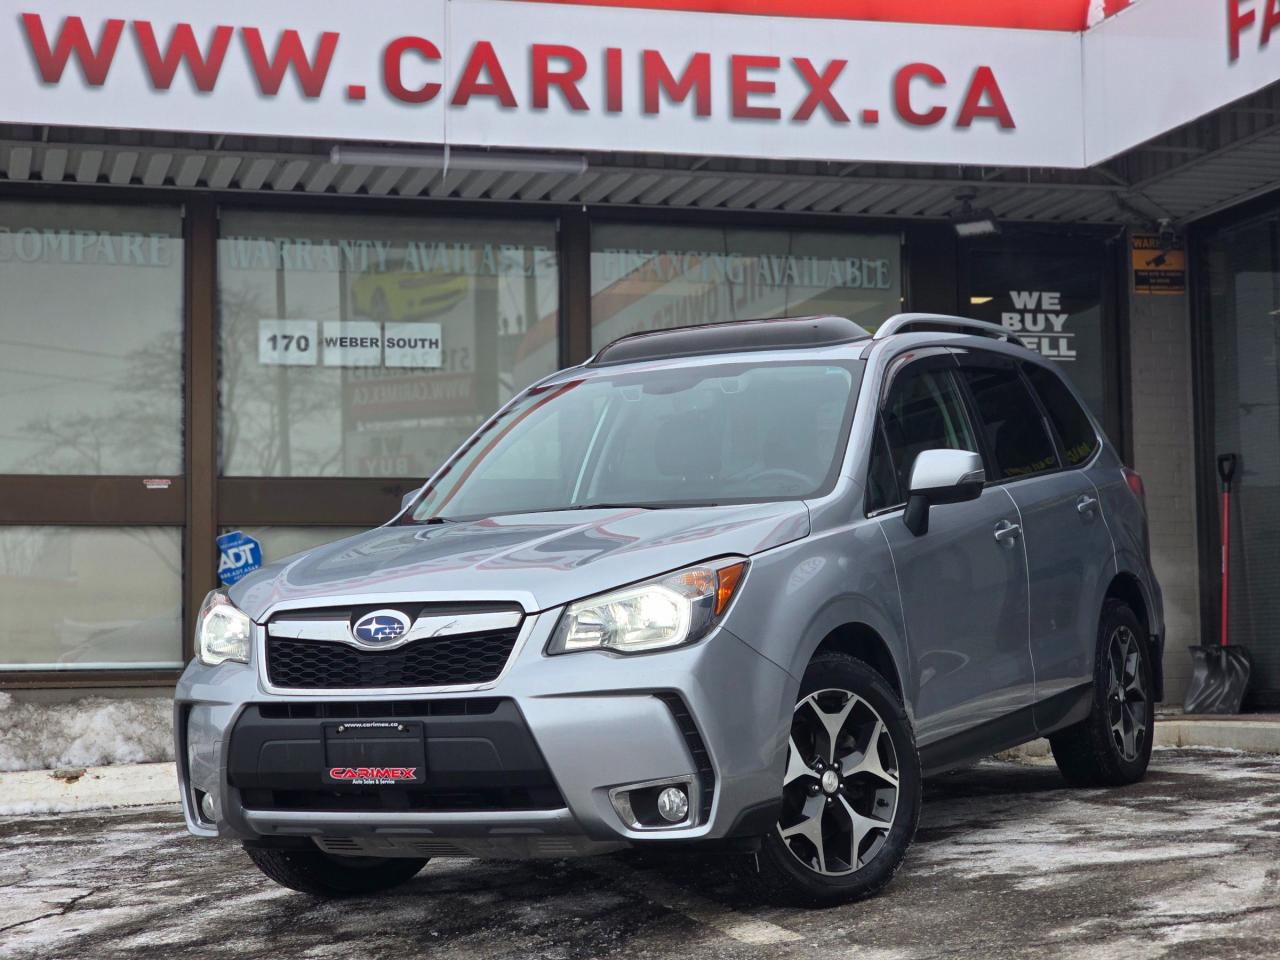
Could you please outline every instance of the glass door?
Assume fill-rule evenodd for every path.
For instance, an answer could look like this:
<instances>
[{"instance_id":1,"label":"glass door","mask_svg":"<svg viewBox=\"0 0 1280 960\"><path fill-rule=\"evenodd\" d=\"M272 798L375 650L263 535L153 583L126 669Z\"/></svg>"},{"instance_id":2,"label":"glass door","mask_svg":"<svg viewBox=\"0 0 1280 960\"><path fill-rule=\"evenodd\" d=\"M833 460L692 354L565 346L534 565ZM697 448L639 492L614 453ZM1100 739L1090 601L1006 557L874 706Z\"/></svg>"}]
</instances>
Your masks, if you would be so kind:
<instances>
[{"instance_id":1,"label":"glass door","mask_svg":"<svg viewBox=\"0 0 1280 960\"><path fill-rule=\"evenodd\" d=\"M1118 337L1111 304L1114 266L1107 241L1097 237L1064 238L1007 234L992 239L961 242L961 311L972 317L1001 325L1018 335L1025 344L1061 366L1117 445L1122 441L1119 395Z\"/></svg>"},{"instance_id":2,"label":"glass door","mask_svg":"<svg viewBox=\"0 0 1280 960\"><path fill-rule=\"evenodd\" d=\"M1231 579L1228 609L1231 643L1247 646L1254 660L1252 688L1269 705L1280 702L1280 594L1275 588L1280 579L1280 216L1273 215L1216 231L1201 244L1202 346L1208 349L1200 368L1208 375L1211 410L1205 420L1206 448L1201 459L1208 465L1221 453L1234 453L1239 457L1231 497ZM1202 563L1217 576L1216 553L1221 534L1216 475L1202 471L1206 538ZM1221 600L1215 587L1203 597L1207 610L1215 615Z\"/></svg>"}]
</instances>

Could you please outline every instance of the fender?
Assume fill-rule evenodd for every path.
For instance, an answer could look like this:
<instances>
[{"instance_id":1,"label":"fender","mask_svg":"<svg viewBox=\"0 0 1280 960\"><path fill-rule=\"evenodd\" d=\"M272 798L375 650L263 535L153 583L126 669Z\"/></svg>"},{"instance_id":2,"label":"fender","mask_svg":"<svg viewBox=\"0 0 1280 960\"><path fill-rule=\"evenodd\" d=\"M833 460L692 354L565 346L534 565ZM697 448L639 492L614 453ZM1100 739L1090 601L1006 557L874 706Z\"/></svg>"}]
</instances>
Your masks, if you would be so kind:
<instances>
[{"instance_id":1,"label":"fender","mask_svg":"<svg viewBox=\"0 0 1280 960\"><path fill-rule=\"evenodd\" d=\"M782 597L744 590L725 625L741 640L789 673L795 694L807 666L821 642L838 627L857 623L875 632L884 641L897 674L891 681L901 690L910 711L916 689L901 613L900 598L889 548L876 520L861 520L852 526L837 528L753 557L748 579L755 573L772 583L784 584Z\"/></svg>"}]
</instances>

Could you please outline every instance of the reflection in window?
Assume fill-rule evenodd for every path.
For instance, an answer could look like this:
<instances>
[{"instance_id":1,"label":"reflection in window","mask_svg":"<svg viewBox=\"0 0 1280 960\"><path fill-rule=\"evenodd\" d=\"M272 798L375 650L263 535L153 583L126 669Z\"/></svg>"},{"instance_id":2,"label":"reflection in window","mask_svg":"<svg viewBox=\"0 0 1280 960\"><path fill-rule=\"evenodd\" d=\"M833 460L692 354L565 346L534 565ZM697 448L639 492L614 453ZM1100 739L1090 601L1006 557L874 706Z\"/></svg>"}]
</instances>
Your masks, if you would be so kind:
<instances>
[{"instance_id":1,"label":"reflection in window","mask_svg":"<svg viewBox=\"0 0 1280 960\"><path fill-rule=\"evenodd\" d=\"M180 215L176 208L123 207L62 203L0 201L0 454L0 474L175 475L183 473L183 246Z\"/></svg>"},{"instance_id":2,"label":"reflection in window","mask_svg":"<svg viewBox=\"0 0 1280 960\"><path fill-rule=\"evenodd\" d=\"M219 260L221 343L221 465L224 476L426 476L500 404L557 366L558 275L553 224L229 211L222 215Z\"/></svg>"},{"instance_id":3,"label":"reflection in window","mask_svg":"<svg viewBox=\"0 0 1280 960\"><path fill-rule=\"evenodd\" d=\"M0 607L6 614L0 624L0 669L72 670L102 668L174 668L182 666L181 574L182 534L179 529L151 527L50 527L0 526Z\"/></svg>"},{"instance_id":4,"label":"reflection in window","mask_svg":"<svg viewBox=\"0 0 1280 960\"><path fill-rule=\"evenodd\" d=\"M872 331L900 308L900 238L896 235L863 235L828 232L616 224L601 224L592 228L591 277L592 348L597 350L619 337L641 331L736 320L823 314L846 316Z\"/></svg>"},{"instance_id":5,"label":"reflection in window","mask_svg":"<svg viewBox=\"0 0 1280 960\"><path fill-rule=\"evenodd\" d=\"M261 527L223 528L219 533L227 533L237 529L258 541L261 546L264 565L274 563L326 544L363 532L365 528L314 526L263 526Z\"/></svg>"}]
</instances>

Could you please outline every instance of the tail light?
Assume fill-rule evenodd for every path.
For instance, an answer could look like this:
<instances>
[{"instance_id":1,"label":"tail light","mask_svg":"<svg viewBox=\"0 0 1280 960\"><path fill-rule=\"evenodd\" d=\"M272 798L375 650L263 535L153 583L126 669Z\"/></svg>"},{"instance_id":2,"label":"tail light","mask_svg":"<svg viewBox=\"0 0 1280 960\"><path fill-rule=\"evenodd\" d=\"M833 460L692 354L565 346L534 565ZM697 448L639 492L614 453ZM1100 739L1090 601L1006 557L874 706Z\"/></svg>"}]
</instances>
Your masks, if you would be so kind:
<instances>
[{"instance_id":1,"label":"tail light","mask_svg":"<svg viewBox=\"0 0 1280 960\"><path fill-rule=\"evenodd\" d=\"M1122 467L1122 473L1128 486L1137 498L1145 511L1145 489L1143 481L1139 473L1128 467Z\"/></svg>"}]
</instances>

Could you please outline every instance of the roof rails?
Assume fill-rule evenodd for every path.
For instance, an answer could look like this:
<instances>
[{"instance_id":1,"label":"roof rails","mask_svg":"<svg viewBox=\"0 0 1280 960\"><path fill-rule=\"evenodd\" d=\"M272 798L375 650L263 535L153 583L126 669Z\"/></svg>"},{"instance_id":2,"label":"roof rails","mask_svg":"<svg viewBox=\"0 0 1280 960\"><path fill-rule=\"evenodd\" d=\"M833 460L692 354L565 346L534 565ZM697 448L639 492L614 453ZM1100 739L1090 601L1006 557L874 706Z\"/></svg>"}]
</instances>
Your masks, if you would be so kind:
<instances>
[{"instance_id":1,"label":"roof rails","mask_svg":"<svg viewBox=\"0 0 1280 960\"><path fill-rule=\"evenodd\" d=\"M835 316L810 316L804 317L734 321L635 333L615 340L600 350L587 363L588 367L721 353L823 347L870 339L871 333L847 318Z\"/></svg>"},{"instance_id":2,"label":"roof rails","mask_svg":"<svg viewBox=\"0 0 1280 960\"><path fill-rule=\"evenodd\" d=\"M878 328L874 335L874 340L880 340L896 334L912 332L949 332L988 337L1020 345L1022 341L1006 328L993 323L949 315L924 313L905 313L892 316Z\"/></svg>"}]
</instances>

